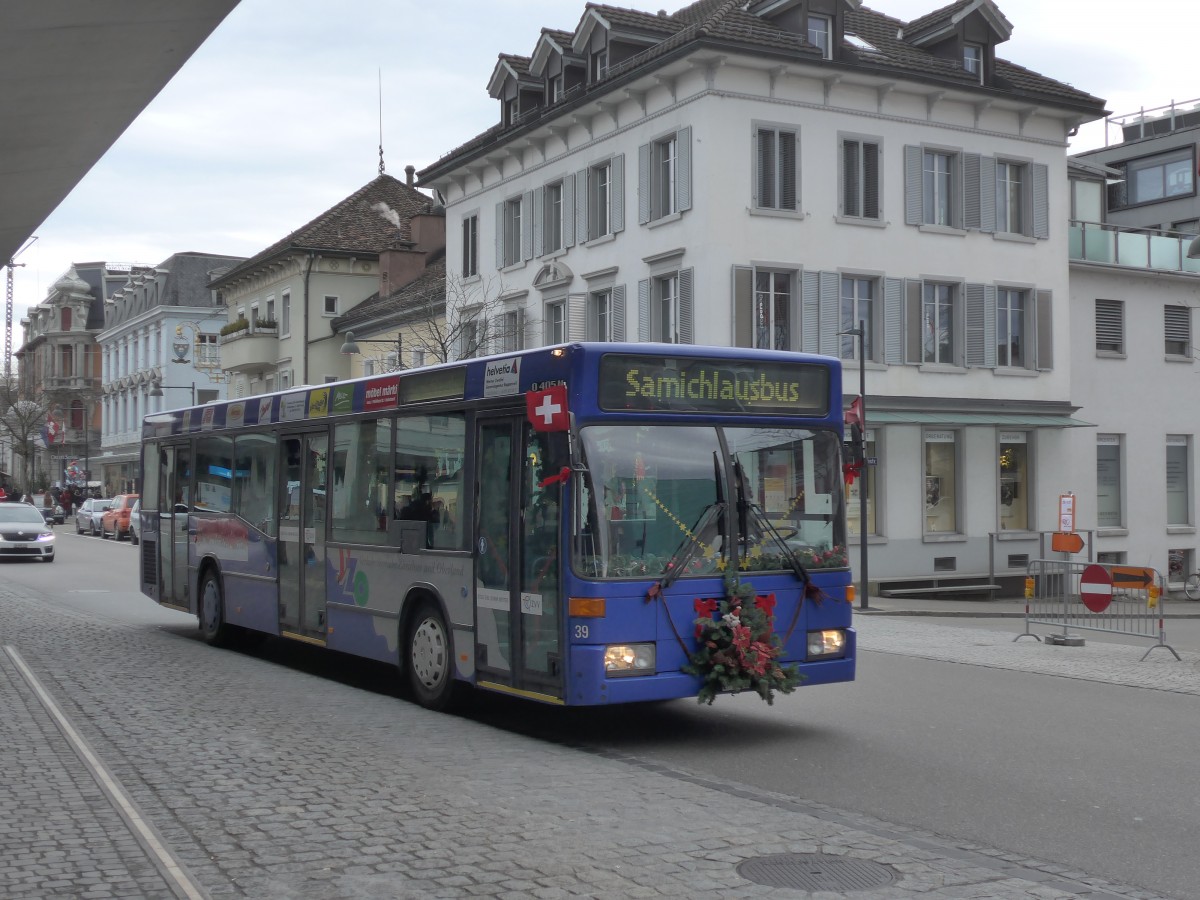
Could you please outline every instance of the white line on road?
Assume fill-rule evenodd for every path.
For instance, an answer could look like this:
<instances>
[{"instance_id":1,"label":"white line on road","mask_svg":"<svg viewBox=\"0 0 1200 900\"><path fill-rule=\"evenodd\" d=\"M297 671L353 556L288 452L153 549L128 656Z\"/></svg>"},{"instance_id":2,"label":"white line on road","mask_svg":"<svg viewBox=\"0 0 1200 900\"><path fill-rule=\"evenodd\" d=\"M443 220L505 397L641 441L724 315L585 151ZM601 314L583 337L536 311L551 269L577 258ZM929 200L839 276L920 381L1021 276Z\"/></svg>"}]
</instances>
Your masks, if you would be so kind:
<instances>
[{"instance_id":1,"label":"white line on road","mask_svg":"<svg viewBox=\"0 0 1200 900\"><path fill-rule=\"evenodd\" d=\"M134 831L151 853L159 867L188 900L205 900L205 896L176 859L170 853L137 809L118 781L107 769L72 725L14 647L5 644L4 650L69 742Z\"/></svg>"}]
</instances>

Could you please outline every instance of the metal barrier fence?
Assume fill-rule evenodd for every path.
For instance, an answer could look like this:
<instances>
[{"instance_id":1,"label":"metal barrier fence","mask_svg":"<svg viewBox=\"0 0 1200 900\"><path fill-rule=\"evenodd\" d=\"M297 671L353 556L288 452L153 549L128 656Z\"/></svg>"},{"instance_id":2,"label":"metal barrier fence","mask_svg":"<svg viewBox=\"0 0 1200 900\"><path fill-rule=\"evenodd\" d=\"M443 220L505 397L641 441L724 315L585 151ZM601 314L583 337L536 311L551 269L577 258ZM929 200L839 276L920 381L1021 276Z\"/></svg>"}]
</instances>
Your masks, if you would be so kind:
<instances>
[{"instance_id":1,"label":"metal barrier fence","mask_svg":"<svg viewBox=\"0 0 1200 900\"><path fill-rule=\"evenodd\" d=\"M1026 636L1042 639L1030 630L1030 624L1062 626L1063 632L1046 636L1047 643L1082 646L1083 638L1071 637L1071 629L1121 634L1156 641L1143 656L1143 661L1155 648L1164 647L1180 661L1180 656L1165 640L1165 630L1161 604L1163 577L1155 570L1149 568L1042 559L1030 561L1025 582L1025 631L1015 637L1014 641Z\"/></svg>"}]
</instances>

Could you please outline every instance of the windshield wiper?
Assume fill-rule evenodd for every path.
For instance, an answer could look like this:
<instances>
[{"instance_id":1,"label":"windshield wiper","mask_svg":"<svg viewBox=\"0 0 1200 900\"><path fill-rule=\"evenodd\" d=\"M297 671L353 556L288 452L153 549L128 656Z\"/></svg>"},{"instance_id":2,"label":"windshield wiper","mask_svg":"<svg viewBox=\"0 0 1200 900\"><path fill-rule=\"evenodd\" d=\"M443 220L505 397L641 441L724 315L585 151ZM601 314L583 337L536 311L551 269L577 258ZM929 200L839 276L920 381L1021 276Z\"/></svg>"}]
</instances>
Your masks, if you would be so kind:
<instances>
[{"instance_id":1,"label":"windshield wiper","mask_svg":"<svg viewBox=\"0 0 1200 900\"><path fill-rule=\"evenodd\" d=\"M667 562L666 570L656 585L659 592L669 587L684 571L694 555L695 551L701 546L700 536L713 520L723 513L726 505L724 501L718 500L705 507L691 531L690 535L686 535Z\"/></svg>"},{"instance_id":2,"label":"windshield wiper","mask_svg":"<svg viewBox=\"0 0 1200 900\"><path fill-rule=\"evenodd\" d=\"M738 529L738 541L734 541L736 546L740 543L749 544L749 522L751 515L759 530L772 536L777 546L782 548L784 557L796 576L806 585L810 582L809 574L792 548L781 535L762 508L756 502L749 500L744 471L737 454L733 454L733 463L737 493Z\"/></svg>"}]
</instances>

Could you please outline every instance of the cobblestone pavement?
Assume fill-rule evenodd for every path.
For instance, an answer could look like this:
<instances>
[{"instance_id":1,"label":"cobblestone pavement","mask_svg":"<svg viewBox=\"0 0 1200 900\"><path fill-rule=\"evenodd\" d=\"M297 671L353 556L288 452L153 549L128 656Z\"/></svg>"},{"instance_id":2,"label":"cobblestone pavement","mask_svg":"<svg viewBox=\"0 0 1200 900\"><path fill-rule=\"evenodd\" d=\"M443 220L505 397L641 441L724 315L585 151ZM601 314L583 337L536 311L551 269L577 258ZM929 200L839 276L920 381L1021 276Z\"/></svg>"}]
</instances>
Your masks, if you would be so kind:
<instances>
[{"instance_id":1,"label":"cobblestone pavement","mask_svg":"<svg viewBox=\"0 0 1200 900\"><path fill-rule=\"evenodd\" d=\"M429 897L772 898L1149 898L1155 896L1054 865L902 827L822 805L607 753L547 743L465 719L428 712L390 696L273 664L250 654L213 650L170 629L121 626L80 613L66 613L0 585L0 694L4 711L0 757L6 776L0 812L0 898L425 898ZM1035 642L1011 644L1011 636L883 616L859 616L861 648L1190 692L1200 689L1194 657L1183 668L1087 648L1066 658ZM821 854L832 867L874 863L891 881L862 891L784 889L755 883L738 873L739 863L776 854ZM101 790L87 753L128 800L126 809ZM66 732L34 690L37 683L61 712ZM84 744L78 753L68 741L72 728Z\"/></svg>"}]
</instances>

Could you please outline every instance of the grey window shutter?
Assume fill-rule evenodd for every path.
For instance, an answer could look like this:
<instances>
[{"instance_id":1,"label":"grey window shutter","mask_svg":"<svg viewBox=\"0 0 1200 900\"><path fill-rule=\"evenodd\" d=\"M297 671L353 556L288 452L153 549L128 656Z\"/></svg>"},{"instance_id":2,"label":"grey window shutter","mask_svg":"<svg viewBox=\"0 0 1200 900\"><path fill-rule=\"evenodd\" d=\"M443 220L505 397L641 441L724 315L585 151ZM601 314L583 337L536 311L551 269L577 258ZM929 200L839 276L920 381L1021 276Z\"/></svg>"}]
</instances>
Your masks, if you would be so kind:
<instances>
[{"instance_id":1,"label":"grey window shutter","mask_svg":"<svg viewBox=\"0 0 1200 900\"><path fill-rule=\"evenodd\" d=\"M966 341L965 352L965 360L967 367L985 365L986 341L984 331L985 316L984 305L984 285L968 283L965 290L965 320Z\"/></svg>"},{"instance_id":2,"label":"grey window shutter","mask_svg":"<svg viewBox=\"0 0 1200 900\"><path fill-rule=\"evenodd\" d=\"M881 148L879 144L871 142L862 143L863 165L862 184L862 217L870 219L881 219L879 175L881 159Z\"/></svg>"},{"instance_id":3,"label":"grey window shutter","mask_svg":"<svg viewBox=\"0 0 1200 900\"><path fill-rule=\"evenodd\" d=\"M544 188L540 187L534 189L532 193L531 213L532 223L532 237L533 255L540 258L544 253Z\"/></svg>"},{"instance_id":4,"label":"grey window shutter","mask_svg":"<svg viewBox=\"0 0 1200 900\"><path fill-rule=\"evenodd\" d=\"M572 294L567 297L567 341L584 341L586 337L586 314L587 296L583 294Z\"/></svg>"},{"instance_id":5,"label":"grey window shutter","mask_svg":"<svg viewBox=\"0 0 1200 900\"><path fill-rule=\"evenodd\" d=\"M1053 369L1053 324L1052 291L1036 291L1036 357L1038 370L1047 371Z\"/></svg>"},{"instance_id":6,"label":"grey window shutter","mask_svg":"<svg viewBox=\"0 0 1200 900\"><path fill-rule=\"evenodd\" d=\"M693 285L694 271L691 267L679 271L678 275L679 309L679 343L686 344L694 344L694 338Z\"/></svg>"},{"instance_id":7,"label":"grey window shutter","mask_svg":"<svg viewBox=\"0 0 1200 900\"><path fill-rule=\"evenodd\" d=\"M651 145L647 143L639 146L638 156L639 184L638 190L639 210L639 224L649 223L651 216Z\"/></svg>"},{"instance_id":8,"label":"grey window shutter","mask_svg":"<svg viewBox=\"0 0 1200 900\"><path fill-rule=\"evenodd\" d=\"M692 205L692 127L686 127L677 132L677 153L676 198L679 211L689 210Z\"/></svg>"},{"instance_id":9,"label":"grey window shutter","mask_svg":"<svg viewBox=\"0 0 1200 900\"><path fill-rule=\"evenodd\" d=\"M624 154L618 154L611 159L610 166L610 193L611 229L613 233L618 233L624 230L624 180L625 158Z\"/></svg>"},{"instance_id":10,"label":"grey window shutter","mask_svg":"<svg viewBox=\"0 0 1200 900\"><path fill-rule=\"evenodd\" d=\"M496 203L495 227L495 265L498 270L504 268L504 226L505 202Z\"/></svg>"},{"instance_id":11,"label":"grey window shutter","mask_svg":"<svg viewBox=\"0 0 1200 900\"><path fill-rule=\"evenodd\" d=\"M997 176L995 158L985 156L980 159L980 230L986 233L994 233L996 229L997 210L996 205Z\"/></svg>"},{"instance_id":12,"label":"grey window shutter","mask_svg":"<svg viewBox=\"0 0 1200 900\"><path fill-rule=\"evenodd\" d=\"M857 217L864 215L860 202L862 186L860 182L860 155L864 146L855 140L844 139L841 143L841 191L839 199L839 215Z\"/></svg>"},{"instance_id":13,"label":"grey window shutter","mask_svg":"<svg viewBox=\"0 0 1200 900\"><path fill-rule=\"evenodd\" d=\"M923 211L923 197L922 148L918 146L905 146L904 151L905 179L905 223L911 225L922 225Z\"/></svg>"},{"instance_id":14,"label":"grey window shutter","mask_svg":"<svg viewBox=\"0 0 1200 900\"><path fill-rule=\"evenodd\" d=\"M588 176L588 170L584 169L578 171L575 176L575 192L576 196L575 213L575 228L578 241L581 245L591 238L588 216L589 205Z\"/></svg>"},{"instance_id":15,"label":"grey window shutter","mask_svg":"<svg viewBox=\"0 0 1200 900\"><path fill-rule=\"evenodd\" d=\"M802 352L819 353L820 338L819 334L820 316L820 281L819 272L802 272L802 295L801 306L802 310L801 347Z\"/></svg>"},{"instance_id":16,"label":"grey window shutter","mask_svg":"<svg viewBox=\"0 0 1200 900\"><path fill-rule=\"evenodd\" d=\"M775 133L771 129L756 128L754 135L754 151L752 163L753 174L752 181L752 207L757 208L773 205L773 194L768 174L772 171L773 148Z\"/></svg>"},{"instance_id":17,"label":"grey window shutter","mask_svg":"<svg viewBox=\"0 0 1200 900\"><path fill-rule=\"evenodd\" d=\"M522 259L527 260L532 257L533 245L532 236L533 218L531 214L533 203L533 191L527 191L522 198L522 214L521 218L522 228L521 243Z\"/></svg>"},{"instance_id":18,"label":"grey window shutter","mask_svg":"<svg viewBox=\"0 0 1200 900\"><path fill-rule=\"evenodd\" d=\"M569 175L563 177L562 188L562 212L563 244L564 248L573 247L576 241L575 216L576 203L575 188L575 179Z\"/></svg>"},{"instance_id":19,"label":"grey window shutter","mask_svg":"<svg viewBox=\"0 0 1200 900\"><path fill-rule=\"evenodd\" d=\"M638 336L640 341L649 342L651 338L651 285L649 279L643 279L638 282L639 306Z\"/></svg>"},{"instance_id":20,"label":"grey window shutter","mask_svg":"<svg viewBox=\"0 0 1200 900\"><path fill-rule=\"evenodd\" d=\"M905 303L906 361L910 364L921 364L923 357L923 348L924 326L922 303L922 282L919 280L905 279Z\"/></svg>"},{"instance_id":21,"label":"grey window shutter","mask_svg":"<svg viewBox=\"0 0 1200 900\"><path fill-rule=\"evenodd\" d=\"M964 179L964 219L963 224L965 229L979 229L981 225L981 192L980 169L980 154L966 153L963 157Z\"/></svg>"},{"instance_id":22,"label":"grey window shutter","mask_svg":"<svg viewBox=\"0 0 1200 900\"><path fill-rule=\"evenodd\" d=\"M799 136L796 132L780 131L779 136L780 164L780 202L779 206L780 210L795 211L798 206L797 176L799 149Z\"/></svg>"},{"instance_id":23,"label":"grey window shutter","mask_svg":"<svg viewBox=\"0 0 1200 900\"><path fill-rule=\"evenodd\" d=\"M837 356L839 348L838 332L840 328L840 275L836 272L819 272L819 339L818 352L828 355Z\"/></svg>"},{"instance_id":24,"label":"grey window shutter","mask_svg":"<svg viewBox=\"0 0 1200 900\"><path fill-rule=\"evenodd\" d=\"M899 365L905 363L904 342L904 282L902 278L889 277L884 279L884 363L891 365Z\"/></svg>"},{"instance_id":25,"label":"grey window shutter","mask_svg":"<svg viewBox=\"0 0 1200 900\"><path fill-rule=\"evenodd\" d=\"M748 348L753 346L753 268L745 266L734 266L732 274L733 282L733 319L734 323L733 346Z\"/></svg>"},{"instance_id":26,"label":"grey window shutter","mask_svg":"<svg viewBox=\"0 0 1200 900\"><path fill-rule=\"evenodd\" d=\"M984 335L985 345L984 366L994 368L998 365L997 344L997 288L993 285L984 285Z\"/></svg>"},{"instance_id":27,"label":"grey window shutter","mask_svg":"<svg viewBox=\"0 0 1200 900\"><path fill-rule=\"evenodd\" d=\"M1033 237L1046 240L1049 236L1048 197L1048 167L1043 164L1031 164L1032 186L1033 221Z\"/></svg>"},{"instance_id":28,"label":"grey window shutter","mask_svg":"<svg viewBox=\"0 0 1200 900\"><path fill-rule=\"evenodd\" d=\"M612 340L618 342L624 342L626 338L626 330L625 285L614 285L611 292L612 304Z\"/></svg>"}]
</instances>

